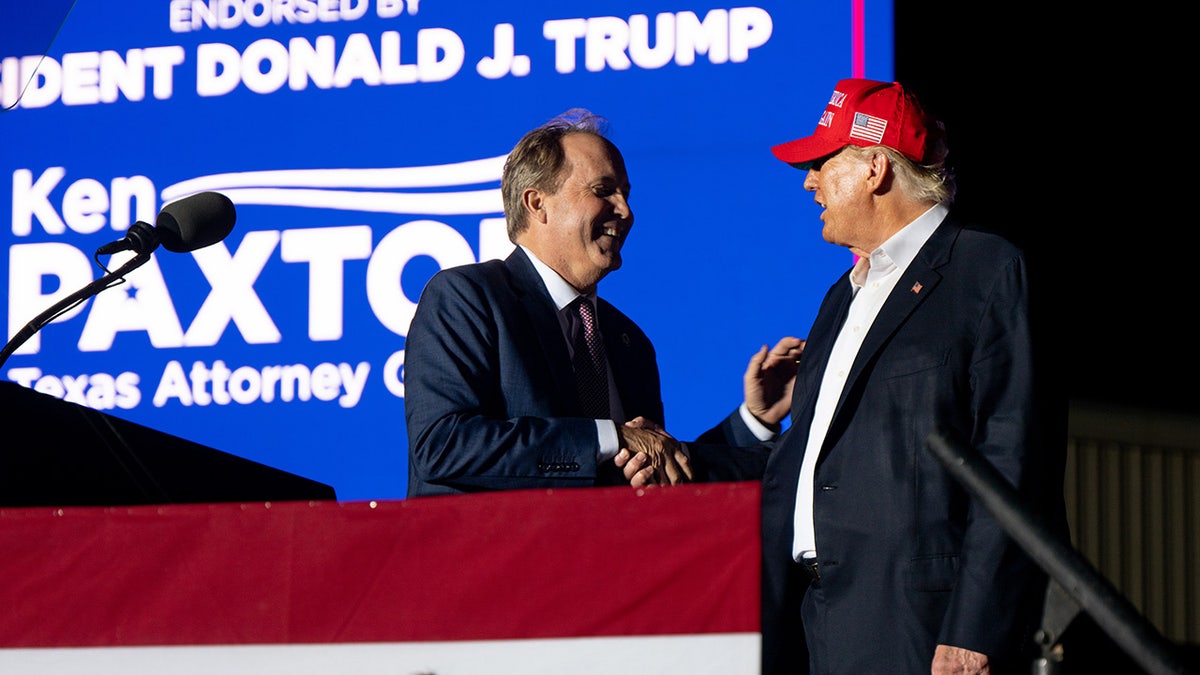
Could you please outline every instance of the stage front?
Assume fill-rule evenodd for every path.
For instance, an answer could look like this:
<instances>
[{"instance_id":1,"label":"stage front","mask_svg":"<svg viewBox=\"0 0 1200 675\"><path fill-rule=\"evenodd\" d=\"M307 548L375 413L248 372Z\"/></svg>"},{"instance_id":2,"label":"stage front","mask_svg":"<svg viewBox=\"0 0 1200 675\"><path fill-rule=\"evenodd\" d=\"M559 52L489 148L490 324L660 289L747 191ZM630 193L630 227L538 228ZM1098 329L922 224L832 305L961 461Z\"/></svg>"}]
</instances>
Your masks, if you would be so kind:
<instances>
[{"instance_id":1,"label":"stage front","mask_svg":"<svg viewBox=\"0 0 1200 675\"><path fill-rule=\"evenodd\" d=\"M613 673L748 674L759 672L760 486L756 483L723 483L638 490L630 488L540 490L388 501L299 501L124 506L0 508L0 673L299 674L400 675Z\"/></svg>"}]
</instances>

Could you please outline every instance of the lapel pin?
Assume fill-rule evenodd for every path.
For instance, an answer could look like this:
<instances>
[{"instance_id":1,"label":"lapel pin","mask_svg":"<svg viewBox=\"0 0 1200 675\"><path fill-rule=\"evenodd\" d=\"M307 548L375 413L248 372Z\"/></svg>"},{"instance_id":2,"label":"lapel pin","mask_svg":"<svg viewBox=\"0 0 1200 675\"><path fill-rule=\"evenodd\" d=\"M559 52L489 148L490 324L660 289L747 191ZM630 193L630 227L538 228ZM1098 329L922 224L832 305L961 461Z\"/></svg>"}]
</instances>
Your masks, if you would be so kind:
<instances>
[{"instance_id":1,"label":"lapel pin","mask_svg":"<svg viewBox=\"0 0 1200 675\"><path fill-rule=\"evenodd\" d=\"M911 289L914 294L919 294L923 287L919 281L915 282Z\"/></svg>"}]
</instances>

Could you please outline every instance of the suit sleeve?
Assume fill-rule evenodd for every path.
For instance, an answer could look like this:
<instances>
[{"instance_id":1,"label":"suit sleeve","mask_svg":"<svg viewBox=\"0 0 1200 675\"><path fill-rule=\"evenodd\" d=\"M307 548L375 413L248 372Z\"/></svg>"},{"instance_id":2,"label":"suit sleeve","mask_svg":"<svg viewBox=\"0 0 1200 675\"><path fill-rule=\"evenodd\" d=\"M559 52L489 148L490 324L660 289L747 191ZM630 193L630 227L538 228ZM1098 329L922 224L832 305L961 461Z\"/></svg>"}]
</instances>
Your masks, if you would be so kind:
<instances>
[{"instance_id":1,"label":"suit sleeve","mask_svg":"<svg viewBox=\"0 0 1200 675\"><path fill-rule=\"evenodd\" d=\"M410 495L414 493L414 479L448 492L593 485L596 474L597 433L593 419L548 416L552 406L546 362L529 324L515 327L521 334L512 335L517 317L501 309L487 288L490 281L447 270L436 274L425 287L407 337L404 369L406 422L409 439Z\"/></svg>"},{"instance_id":2,"label":"suit sleeve","mask_svg":"<svg viewBox=\"0 0 1200 675\"><path fill-rule=\"evenodd\" d=\"M716 426L700 435L695 442L688 443L688 449L697 481L725 481L762 480L764 469L774 442L761 442L746 425L737 408Z\"/></svg>"},{"instance_id":3,"label":"suit sleeve","mask_svg":"<svg viewBox=\"0 0 1200 675\"><path fill-rule=\"evenodd\" d=\"M969 434L971 445L1034 505L1042 499L1031 492L1053 489L1043 482L1045 471L1061 448L1037 446L1039 419L1033 367L1033 338L1028 312L1028 296L1025 265L1017 256L996 277L983 313L970 366L972 429L959 431ZM1041 602L1034 594L1042 576L987 509L971 498L966 518L960 572L938 642L992 654L1008 654L1020 650L1021 642L1029 637L1030 602Z\"/></svg>"}]
</instances>

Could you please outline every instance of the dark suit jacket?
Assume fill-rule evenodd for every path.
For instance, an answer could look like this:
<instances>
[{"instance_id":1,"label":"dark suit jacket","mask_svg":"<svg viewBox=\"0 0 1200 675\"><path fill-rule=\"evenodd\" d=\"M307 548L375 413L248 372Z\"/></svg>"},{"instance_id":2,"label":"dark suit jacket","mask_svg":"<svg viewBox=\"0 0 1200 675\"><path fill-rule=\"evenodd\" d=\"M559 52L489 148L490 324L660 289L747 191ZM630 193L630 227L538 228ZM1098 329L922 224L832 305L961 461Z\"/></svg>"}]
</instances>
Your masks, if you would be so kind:
<instances>
[{"instance_id":1,"label":"dark suit jacket","mask_svg":"<svg viewBox=\"0 0 1200 675\"><path fill-rule=\"evenodd\" d=\"M996 235L962 228L947 218L918 253L883 306L855 360L820 453L815 475L814 518L825 610L809 619L809 629L824 637L823 673L928 673L936 644L944 643L990 654L999 669L1030 648L1043 596L1044 578L988 511L969 496L927 448L927 438L937 427L955 431L996 466L1065 537L1067 528L1061 490L1066 438L1048 438L1042 433L1062 426L1043 423L1033 329L1029 319L1026 263L1020 251ZM829 289L809 333L794 391L791 426L775 445L763 477L763 627L764 673L807 673L808 650L800 624L800 605L809 589L808 578L792 560L793 518L799 473L822 374L851 299L851 283L843 276ZM724 437L735 442L745 434L733 416L723 424Z\"/></svg>"},{"instance_id":2,"label":"dark suit jacket","mask_svg":"<svg viewBox=\"0 0 1200 675\"><path fill-rule=\"evenodd\" d=\"M568 351L551 297L526 254L519 247L504 261L488 261L440 271L429 281L422 294L406 340L404 372L406 421L409 440L409 496L524 488L594 486L604 470L597 465L598 442L595 421L582 415ZM640 415L664 424L659 375L654 349L649 339L635 323L602 298L596 303L607 353L624 411L629 419Z\"/></svg>"}]
</instances>

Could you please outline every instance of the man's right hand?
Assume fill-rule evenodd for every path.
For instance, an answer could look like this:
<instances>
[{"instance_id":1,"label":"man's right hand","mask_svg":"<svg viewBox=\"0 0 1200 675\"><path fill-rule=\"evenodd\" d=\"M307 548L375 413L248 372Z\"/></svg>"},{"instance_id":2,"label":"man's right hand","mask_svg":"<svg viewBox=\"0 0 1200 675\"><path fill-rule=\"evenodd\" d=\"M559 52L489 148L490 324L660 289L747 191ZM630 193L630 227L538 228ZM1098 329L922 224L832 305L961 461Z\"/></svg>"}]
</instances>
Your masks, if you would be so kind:
<instances>
[{"instance_id":1,"label":"man's right hand","mask_svg":"<svg viewBox=\"0 0 1200 675\"><path fill-rule=\"evenodd\" d=\"M687 453L681 444L658 425L641 417L617 427L621 451L630 453L624 465L618 461L626 476L636 488L642 485L668 485L689 482L694 478ZM642 467L632 466L636 463Z\"/></svg>"}]
</instances>

